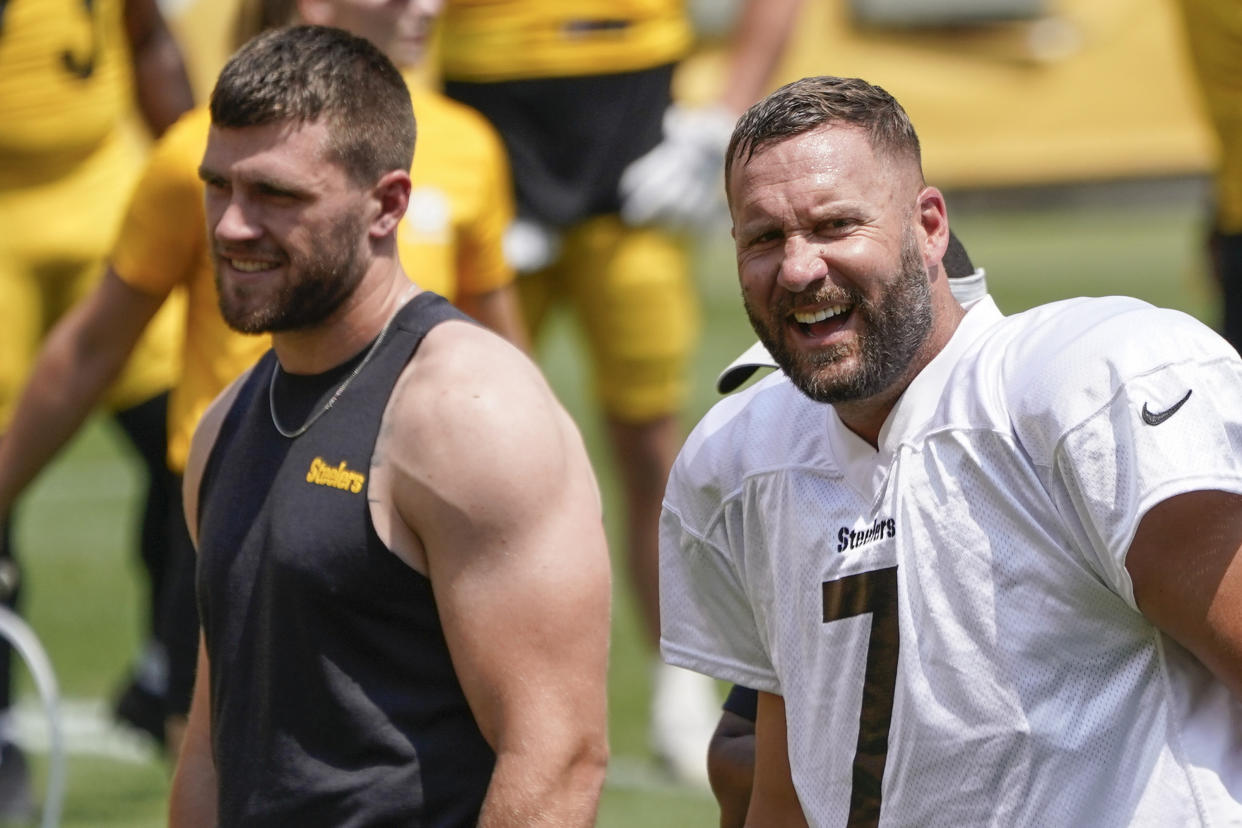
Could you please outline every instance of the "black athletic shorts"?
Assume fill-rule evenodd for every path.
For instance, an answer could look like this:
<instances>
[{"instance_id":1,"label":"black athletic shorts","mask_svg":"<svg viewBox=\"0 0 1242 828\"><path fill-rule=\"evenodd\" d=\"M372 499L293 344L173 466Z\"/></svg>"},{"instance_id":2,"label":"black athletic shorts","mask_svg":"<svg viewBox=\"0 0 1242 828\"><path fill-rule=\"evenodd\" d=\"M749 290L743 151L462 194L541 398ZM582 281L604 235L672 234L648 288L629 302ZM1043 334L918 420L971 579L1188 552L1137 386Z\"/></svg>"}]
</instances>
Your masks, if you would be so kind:
<instances>
[{"instance_id":1,"label":"black athletic shorts","mask_svg":"<svg viewBox=\"0 0 1242 828\"><path fill-rule=\"evenodd\" d=\"M567 227L589 217L619 211L618 180L626 167L661 141L663 114L671 102L672 64L635 72L600 75L481 83L449 82L444 86L448 95L482 112L500 132L509 154L515 182L518 214L555 227Z\"/></svg>"},{"instance_id":2,"label":"black athletic shorts","mask_svg":"<svg viewBox=\"0 0 1242 828\"><path fill-rule=\"evenodd\" d=\"M757 691L740 685L733 685L723 705L723 709L750 721L754 722L757 717Z\"/></svg>"}]
</instances>

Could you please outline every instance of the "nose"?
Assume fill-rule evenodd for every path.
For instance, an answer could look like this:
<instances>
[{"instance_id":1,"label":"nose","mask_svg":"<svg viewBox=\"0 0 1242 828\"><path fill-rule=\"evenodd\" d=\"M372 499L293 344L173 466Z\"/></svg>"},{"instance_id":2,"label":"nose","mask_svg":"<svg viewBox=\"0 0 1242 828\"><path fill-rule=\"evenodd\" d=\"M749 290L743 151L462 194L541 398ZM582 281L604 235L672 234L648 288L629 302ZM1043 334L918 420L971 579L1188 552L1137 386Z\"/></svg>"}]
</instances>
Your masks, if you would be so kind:
<instances>
[{"instance_id":1,"label":"nose","mask_svg":"<svg viewBox=\"0 0 1242 828\"><path fill-rule=\"evenodd\" d=\"M791 235L785 241L783 255L776 281L780 286L793 293L799 293L828 276L828 267L819 246L800 235Z\"/></svg>"},{"instance_id":2,"label":"nose","mask_svg":"<svg viewBox=\"0 0 1242 828\"><path fill-rule=\"evenodd\" d=\"M258 238L262 233L256 221L249 214L244 204L240 203L236 198L231 198L220 205L221 209L213 225L213 235L217 240L227 242L249 241Z\"/></svg>"}]
</instances>

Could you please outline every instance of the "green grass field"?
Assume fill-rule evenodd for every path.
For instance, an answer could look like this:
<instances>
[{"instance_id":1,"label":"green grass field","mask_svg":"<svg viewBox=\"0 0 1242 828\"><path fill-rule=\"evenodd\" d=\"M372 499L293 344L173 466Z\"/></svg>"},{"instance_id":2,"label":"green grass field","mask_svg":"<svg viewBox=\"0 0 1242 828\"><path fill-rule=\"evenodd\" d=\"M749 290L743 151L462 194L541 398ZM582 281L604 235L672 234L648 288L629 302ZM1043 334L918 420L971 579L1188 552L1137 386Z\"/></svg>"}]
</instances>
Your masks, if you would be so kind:
<instances>
[{"instance_id":1,"label":"green grass field","mask_svg":"<svg viewBox=\"0 0 1242 828\"><path fill-rule=\"evenodd\" d=\"M144 609L139 603L141 574L133 552L136 470L109 424L96 419L41 478L23 502L16 517L19 547L27 572L26 615L48 649L66 699L99 703L110 697L137 647ZM1215 304L1199 246L1201 217L1196 187L1126 189L1110 198L1051 197L1023 200L949 198L951 221L977 264L986 267L993 294L1003 310L1010 313L1043 301L1078 295L1130 294L1211 320ZM600 813L600 826L706 826L716 824L716 811L708 794L667 784L651 762L646 743L648 660L637 635L635 616L618 566L610 687L613 766ZM63 825L85 828L162 826L169 770L160 758L131 744L127 758L102 753L94 735L74 733ZM715 373L752 339L738 299L730 242L725 235L700 250L698 276L704 302L704 327L687 427L714 402ZM594 414L583 392L586 385L572 328L563 322L554 328L544 350L544 368L582 426L603 484L609 517L618 515L617 488ZM29 681L23 684L23 708L36 706ZM36 782L41 786L45 765L35 751Z\"/></svg>"}]
</instances>

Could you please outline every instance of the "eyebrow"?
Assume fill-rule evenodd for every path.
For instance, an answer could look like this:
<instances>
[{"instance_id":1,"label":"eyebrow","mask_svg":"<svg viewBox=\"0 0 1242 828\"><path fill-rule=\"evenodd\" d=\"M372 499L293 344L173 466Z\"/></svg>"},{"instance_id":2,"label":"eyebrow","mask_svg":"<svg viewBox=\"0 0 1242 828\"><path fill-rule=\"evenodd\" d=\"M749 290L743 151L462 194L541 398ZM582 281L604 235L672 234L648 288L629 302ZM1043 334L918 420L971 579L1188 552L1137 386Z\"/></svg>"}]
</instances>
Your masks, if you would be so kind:
<instances>
[{"instance_id":1,"label":"eyebrow","mask_svg":"<svg viewBox=\"0 0 1242 828\"><path fill-rule=\"evenodd\" d=\"M245 179L241 182L246 186L274 193L278 193L296 197L308 197L312 192L306 188L295 183L265 176L249 179ZM225 175L215 171L204 165L200 165L197 170L198 176L204 183L222 182L227 180Z\"/></svg>"}]
</instances>

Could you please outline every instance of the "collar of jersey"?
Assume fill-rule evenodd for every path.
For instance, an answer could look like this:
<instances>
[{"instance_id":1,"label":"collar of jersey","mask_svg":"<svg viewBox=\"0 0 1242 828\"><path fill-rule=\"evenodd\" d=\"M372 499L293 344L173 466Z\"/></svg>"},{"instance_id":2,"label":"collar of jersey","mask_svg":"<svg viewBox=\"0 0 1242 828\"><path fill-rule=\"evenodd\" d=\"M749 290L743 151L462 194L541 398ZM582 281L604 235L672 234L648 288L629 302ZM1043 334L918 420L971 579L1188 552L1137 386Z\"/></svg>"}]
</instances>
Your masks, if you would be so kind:
<instances>
[{"instance_id":1,"label":"collar of jersey","mask_svg":"<svg viewBox=\"0 0 1242 828\"><path fill-rule=\"evenodd\" d=\"M915 378L900 398L881 429L877 449L873 448L844 425L834 409L829 407L828 429L833 455L839 460L844 477L857 492L873 502L881 496L893 461L900 446L918 435L920 429L936 410L953 367L976 339L1003 318L991 296L985 296L965 304L967 312L946 346Z\"/></svg>"}]
</instances>

